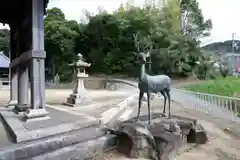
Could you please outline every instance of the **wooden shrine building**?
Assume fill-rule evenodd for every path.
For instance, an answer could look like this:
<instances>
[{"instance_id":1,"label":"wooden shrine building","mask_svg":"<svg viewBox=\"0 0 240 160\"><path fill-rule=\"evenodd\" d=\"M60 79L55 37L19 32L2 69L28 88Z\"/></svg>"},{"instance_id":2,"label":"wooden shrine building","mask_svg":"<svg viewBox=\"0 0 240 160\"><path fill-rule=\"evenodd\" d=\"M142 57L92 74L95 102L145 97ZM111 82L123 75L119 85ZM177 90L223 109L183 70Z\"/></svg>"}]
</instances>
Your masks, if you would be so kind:
<instances>
[{"instance_id":1,"label":"wooden shrine building","mask_svg":"<svg viewBox=\"0 0 240 160\"><path fill-rule=\"evenodd\" d=\"M10 61L11 77L10 83L11 85L10 100L9 105L15 105L15 108L20 111L27 111L25 115L27 119L43 117L47 115L45 108L45 70L44 63L46 55L44 48L44 24L43 19L48 0L5 0L1 2L0 9L0 23L7 24L10 26L10 53L11 63ZM28 96L29 83L30 81L31 97Z\"/></svg>"}]
</instances>

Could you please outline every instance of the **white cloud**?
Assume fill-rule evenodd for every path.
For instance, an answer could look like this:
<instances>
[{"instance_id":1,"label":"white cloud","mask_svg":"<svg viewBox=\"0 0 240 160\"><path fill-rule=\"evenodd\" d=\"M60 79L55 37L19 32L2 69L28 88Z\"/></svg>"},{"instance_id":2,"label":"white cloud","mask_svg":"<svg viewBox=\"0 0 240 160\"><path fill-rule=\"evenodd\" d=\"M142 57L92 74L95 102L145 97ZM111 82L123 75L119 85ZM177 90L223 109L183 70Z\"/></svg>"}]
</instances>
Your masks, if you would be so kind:
<instances>
[{"instance_id":1,"label":"white cloud","mask_svg":"<svg viewBox=\"0 0 240 160\"><path fill-rule=\"evenodd\" d=\"M79 21L83 16L83 12L81 12L85 9L91 12L92 13L97 13L99 7L102 7L109 12L111 12L115 10L119 7L121 3L125 3L128 1L126 0L53 0L52 2L51 0L48 6L49 8L56 7L61 8L61 9L65 14L67 19L73 19ZM140 1L142 0L138 0L138 2Z\"/></svg>"},{"instance_id":2,"label":"white cloud","mask_svg":"<svg viewBox=\"0 0 240 160\"><path fill-rule=\"evenodd\" d=\"M211 18L213 23L213 28L211 32L211 36L203 40L207 43L214 41L221 41L226 40L231 38L232 33L236 33L236 39L240 39L240 22L238 19L238 15L240 15L240 11L239 8L240 4L240 0L198 0L201 9L202 9L205 19ZM66 15L66 18L70 19L79 20L82 15L81 10L86 9L92 12L96 13L98 6L103 6L106 10L110 12L118 8L121 3L124 3L128 0L56 0L51 2L50 3L49 8L54 6L61 8ZM144 0L135 0L135 5L142 5L144 2Z\"/></svg>"},{"instance_id":3,"label":"white cloud","mask_svg":"<svg viewBox=\"0 0 240 160\"><path fill-rule=\"evenodd\" d=\"M199 2L200 8L202 9L204 17L207 19L208 18L212 18L213 28L211 32L211 37L207 40L220 41L227 40L231 39L232 33L236 33L236 39L240 39L240 20L239 22L238 17L240 14L239 5L240 7L240 0L227 0L229 1L223 0L198 0Z\"/></svg>"}]
</instances>

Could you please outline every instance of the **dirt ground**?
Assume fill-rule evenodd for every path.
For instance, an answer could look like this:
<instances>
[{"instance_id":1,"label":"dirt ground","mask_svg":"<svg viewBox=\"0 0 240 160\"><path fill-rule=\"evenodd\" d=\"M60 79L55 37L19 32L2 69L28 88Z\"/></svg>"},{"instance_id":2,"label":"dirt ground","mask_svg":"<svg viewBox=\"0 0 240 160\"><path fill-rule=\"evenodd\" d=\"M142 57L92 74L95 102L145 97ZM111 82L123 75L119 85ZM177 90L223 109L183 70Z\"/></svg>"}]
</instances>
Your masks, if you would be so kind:
<instances>
[{"instance_id":1,"label":"dirt ground","mask_svg":"<svg viewBox=\"0 0 240 160\"><path fill-rule=\"evenodd\" d=\"M228 160L240 160L240 138L230 134L222 129L228 127L226 126L218 127L221 125L221 121L217 122L215 121L211 121L211 117L206 119L206 115L205 114L190 108L184 107L177 104L174 104L172 107L173 112L171 113L178 115L185 116L197 119L199 123L203 125L207 133L209 141L203 145L193 145L184 152L177 156L176 160ZM105 160L132 160L120 154L115 151L105 154ZM161 100L154 100L152 105L154 105L153 112L161 112L163 108L157 107L164 102ZM147 107L142 107L142 114L147 113ZM236 127L240 128L239 122Z\"/></svg>"},{"instance_id":2,"label":"dirt ground","mask_svg":"<svg viewBox=\"0 0 240 160\"><path fill-rule=\"evenodd\" d=\"M216 121L212 121L210 116L207 117L205 114L190 108L181 106L175 103L172 106L172 113L178 115L196 118L200 124L202 124L207 132L208 137L209 141L203 145L193 146L185 152L177 156L175 160L234 160L240 160L240 138L233 135L229 133L224 131L223 128L227 128L229 126L221 126L222 120ZM132 160L120 154L114 151L104 154L105 160ZM46 97L52 100L56 97L64 97L72 91L70 90L63 93L62 92L58 92L51 90L46 93ZM153 109L152 112L161 112L163 108L159 107L163 104L162 100L157 99L152 102ZM0 102L6 101L9 97L9 91L1 91ZM147 107L142 106L142 114L147 113ZM237 123L235 127L240 129L240 123ZM137 111L133 112L133 116L135 116L136 112ZM178 85L183 82L179 80ZM187 83L191 83L193 81L189 80ZM186 80L183 84L186 84ZM143 160L142 158L138 160Z\"/></svg>"},{"instance_id":3,"label":"dirt ground","mask_svg":"<svg viewBox=\"0 0 240 160\"><path fill-rule=\"evenodd\" d=\"M201 160L205 159L206 160L240 160L240 139L226 132L220 128L215 125L215 124L205 120L199 118L198 121L201 125L202 124L207 132L209 140L207 144L197 146L186 152L180 155L175 159L178 160L191 160L189 159Z\"/></svg>"}]
</instances>

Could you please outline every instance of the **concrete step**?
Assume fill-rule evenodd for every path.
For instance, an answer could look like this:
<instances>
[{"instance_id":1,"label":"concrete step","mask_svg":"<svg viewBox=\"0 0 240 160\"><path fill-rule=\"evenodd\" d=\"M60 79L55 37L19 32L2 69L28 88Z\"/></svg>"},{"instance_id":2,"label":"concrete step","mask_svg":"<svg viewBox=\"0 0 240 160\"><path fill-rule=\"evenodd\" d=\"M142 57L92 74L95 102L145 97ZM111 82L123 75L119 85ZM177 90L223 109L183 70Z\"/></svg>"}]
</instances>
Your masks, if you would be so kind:
<instances>
[{"instance_id":1,"label":"concrete step","mask_svg":"<svg viewBox=\"0 0 240 160\"><path fill-rule=\"evenodd\" d=\"M106 134L106 135L92 139L92 140L79 143L69 146L44 154L31 158L31 160L61 160L72 159L76 160L95 159L103 158L104 154L103 153L110 149L115 147L117 143L117 136L112 134ZM117 122L126 120L131 117L132 117L133 113L135 116L134 110L135 112L137 107L135 102L125 109L120 112L113 117L112 117L111 121L107 126L111 124L115 126Z\"/></svg>"},{"instance_id":2,"label":"concrete step","mask_svg":"<svg viewBox=\"0 0 240 160\"><path fill-rule=\"evenodd\" d=\"M116 137L115 135L111 135L109 134L89 141L80 143L70 146L57 150L53 152L47 153L27 160L68 160L72 159L77 160L98 159L103 157L105 151L111 149L116 146Z\"/></svg>"},{"instance_id":3,"label":"concrete step","mask_svg":"<svg viewBox=\"0 0 240 160\"><path fill-rule=\"evenodd\" d=\"M13 144L13 139L11 137L8 133L6 127L4 126L4 122L3 124L1 117L0 119L0 148L8 146Z\"/></svg>"},{"instance_id":4,"label":"concrete step","mask_svg":"<svg viewBox=\"0 0 240 160\"><path fill-rule=\"evenodd\" d=\"M79 130L66 133L53 136L30 141L11 145L0 149L0 159L3 160L21 160L30 159L37 156L46 154L57 150L61 150L63 148L76 145L77 146L85 143L86 144L90 143L95 140L101 137L106 136L106 131L103 131L105 130L99 128L99 126L94 126L96 127L84 128L80 130Z\"/></svg>"}]
</instances>

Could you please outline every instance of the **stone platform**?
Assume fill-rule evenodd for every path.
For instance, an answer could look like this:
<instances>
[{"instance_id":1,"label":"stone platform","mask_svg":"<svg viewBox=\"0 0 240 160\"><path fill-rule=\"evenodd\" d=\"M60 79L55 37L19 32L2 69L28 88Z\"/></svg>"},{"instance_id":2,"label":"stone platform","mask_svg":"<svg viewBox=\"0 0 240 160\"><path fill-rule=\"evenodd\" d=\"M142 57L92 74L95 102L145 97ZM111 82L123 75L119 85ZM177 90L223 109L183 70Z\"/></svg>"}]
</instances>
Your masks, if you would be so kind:
<instances>
[{"instance_id":1,"label":"stone platform","mask_svg":"<svg viewBox=\"0 0 240 160\"><path fill-rule=\"evenodd\" d=\"M53 108L47 107L47 110L51 119L26 123L21 120L21 116L14 113L9 109L5 108L1 108L0 112L1 112L3 123L3 127L7 126L8 128L1 130L2 132L0 137L1 139L0 143L2 144L2 140L4 140L3 145L0 145L0 159L3 160L36 159L48 159L65 160L66 156L70 155L74 158L76 158L80 155L80 159L84 157L88 158L105 150L111 148L116 145L116 140L114 135L110 135L106 134L106 130L101 128L100 119L83 113L72 114L68 112L59 110ZM10 139L6 138L9 134ZM9 133L2 134L6 132Z\"/></svg>"},{"instance_id":2,"label":"stone platform","mask_svg":"<svg viewBox=\"0 0 240 160\"><path fill-rule=\"evenodd\" d=\"M12 109L8 108L1 108L0 113L1 111L1 116L5 125L7 126L9 133L13 137L14 141L18 143L20 142L38 139L41 138L63 133L81 129L84 128L92 126L99 126L100 124L100 120L94 117L89 116L85 114L79 115L74 115L61 111L51 108L46 108L49 113L49 115L50 119L43 120L39 121L25 122L23 118L23 115L19 114L18 115L13 112Z\"/></svg>"},{"instance_id":3,"label":"stone platform","mask_svg":"<svg viewBox=\"0 0 240 160\"><path fill-rule=\"evenodd\" d=\"M9 133L13 137L13 141L17 142L17 143L41 138L72 131L92 126L100 126L101 122L103 123L107 122L116 115L122 110L129 105L132 100L131 93L110 91L95 91L92 95L93 99L93 103L89 105L85 105L74 107L74 108L62 105L62 102L57 103L57 100L51 101L52 105L47 105L48 119L38 121L26 122L21 114L15 114L11 108L0 108L1 117ZM58 92L56 94L60 95L64 93ZM63 96L59 96L60 99ZM128 100L130 96L130 101Z\"/></svg>"},{"instance_id":4,"label":"stone platform","mask_svg":"<svg viewBox=\"0 0 240 160\"><path fill-rule=\"evenodd\" d=\"M147 116L140 117L141 121L136 123L134 118L130 120L124 122L119 125L117 129L110 129L110 131L118 136L118 144L117 148L119 152L124 154L131 158L146 158L160 160L169 160L174 158L177 154L179 150L183 145L183 144L188 142L191 143L203 144L207 142L207 137L205 132L202 126L198 124L196 120L184 117L174 116L170 119L161 116L161 114L153 114L153 125L147 125Z\"/></svg>"},{"instance_id":5,"label":"stone platform","mask_svg":"<svg viewBox=\"0 0 240 160\"><path fill-rule=\"evenodd\" d=\"M52 90L47 92L52 94L46 98L48 104L46 109L50 118L37 121L25 121L22 114L17 114L13 112L11 108L0 107L1 119L3 123L2 130L7 134L0 134L0 160L7 160L30 159L59 159L71 155L73 159L80 155L80 159L83 157L88 157L97 154L96 152L103 151L116 145L116 136L108 134L103 126L120 113L127 107L131 106L132 102L136 101L135 91L126 91L124 90L120 91L98 90L90 92L93 99L93 103L88 105L83 105L74 107L70 107L63 105L65 99L63 98L67 95L69 91L61 90L56 91ZM2 145L2 140L7 141ZM82 146L92 146L89 148L84 147ZM86 152L87 149L90 152Z\"/></svg>"},{"instance_id":6,"label":"stone platform","mask_svg":"<svg viewBox=\"0 0 240 160\"><path fill-rule=\"evenodd\" d=\"M50 160L47 155L58 157L58 160L64 153L69 152L69 153L74 152L78 149L76 153L80 152L81 154L82 158L88 157L96 154L96 151L100 151L103 152L103 149L111 148L115 144L114 137L109 137L104 130L102 130L98 127L91 127L87 128L84 128L79 131L73 131L61 134L56 134L56 135L43 138L37 140L33 140L16 144L12 144L0 149L0 160L9 160L32 159L41 157L45 157ZM77 148L81 146L88 147L86 146L91 145L91 148L88 148L88 152L81 152L81 148ZM41 160L44 158L39 158Z\"/></svg>"}]
</instances>

